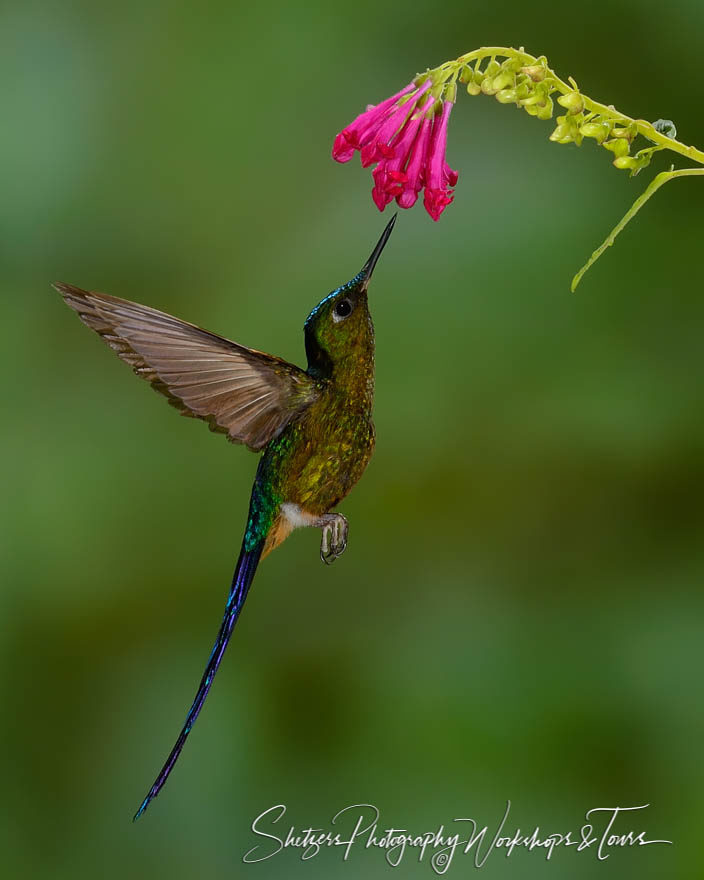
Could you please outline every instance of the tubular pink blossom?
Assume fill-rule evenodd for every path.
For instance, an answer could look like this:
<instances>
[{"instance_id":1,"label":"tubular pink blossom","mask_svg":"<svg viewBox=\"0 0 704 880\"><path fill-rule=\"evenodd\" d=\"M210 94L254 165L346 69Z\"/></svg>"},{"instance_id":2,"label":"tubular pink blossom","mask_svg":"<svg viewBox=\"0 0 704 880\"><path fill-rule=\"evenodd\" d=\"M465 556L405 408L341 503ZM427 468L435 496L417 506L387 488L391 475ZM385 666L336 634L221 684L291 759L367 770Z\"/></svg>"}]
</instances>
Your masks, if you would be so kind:
<instances>
[{"instance_id":1,"label":"tubular pink blossom","mask_svg":"<svg viewBox=\"0 0 704 880\"><path fill-rule=\"evenodd\" d=\"M391 201L392 197L387 194L384 190L380 189L375 185L372 190L372 198L380 212L384 210L387 204Z\"/></svg>"},{"instance_id":2,"label":"tubular pink blossom","mask_svg":"<svg viewBox=\"0 0 704 880\"><path fill-rule=\"evenodd\" d=\"M421 192L425 190L423 202L429 215L436 222L454 198L453 189L458 180L458 174L445 160L449 119L454 102L446 97L455 95L454 82L442 89L446 95L437 114L432 111L439 99L428 92L434 90L432 77L428 77L419 88L412 82L399 92L376 105L371 105L335 137L332 152L333 158L340 163L349 162L355 151L360 150L363 168L374 164L372 198L381 212L394 198L401 208L408 209L416 203Z\"/></svg>"},{"instance_id":3,"label":"tubular pink blossom","mask_svg":"<svg viewBox=\"0 0 704 880\"><path fill-rule=\"evenodd\" d=\"M444 175L448 182L451 187L454 187L456 185L458 178L458 172L450 168L448 164L445 161L444 166Z\"/></svg>"},{"instance_id":4,"label":"tubular pink blossom","mask_svg":"<svg viewBox=\"0 0 704 880\"><path fill-rule=\"evenodd\" d=\"M428 176L428 185L433 188L438 188L442 186L445 166L445 155L447 139L447 131L449 116L453 106L452 102L446 101L443 105L441 114L434 117L432 134L429 151Z\"/></svg>"},{"instance_id":5,"label":"tubular pink blossom","mask_svg":"<svg viewBox=\"0 0 704 880\"><path fill-rule=\"evenodd\" d=\"M333 145L332 154L333 159L341 163L345 163L351 160L356 149L350 145L349 141L345 138L344 133L340 132L336 137Z\"/></svg>"},{"instance_id":6,"label":"tubular pink blossom","mask_svg":"<svg viewBox=\"0 0 704 880\"><path fill-rule=\"evenodd\" d=\"M390 170L386 167L387 162L382 160L372 173L375 183L372 192L372 197L379 210L383 211L387 204L392 201L396 194L402 186L405 179L405 174L397 170Z\"/></svg>"},{"instance_id":7,"label":"tubular pink blossom","mask_svg":"<svg viewBox=\"0 0 704 880\"><path fill-rule=\"evenodd\" d=\"M453 201L454 196L448 194L445 189L425 188L424 205L428 213L434 221L438 221L443 211Z\"/></svg>"},{"instance_id":8,"label":"tubular pink blossom","mask_svg":"<svg viewBox=\"0 0 704 880\"><path fill-rule=\"evenodd\" d=\"M403 208L409 208L413 206L423 185L424 168L426 163L432 122L425 114L433 100L430 96L422 109L423 115L419 131L410 151L408 163L406 169L406 179L402 192L396 196L397 203Z\"/></svg>"},{"instance_id":9,"label":"tubular pink blossom","mask_svg":"<svg viewBox=\"0 0 704 880\"><path fill-rule=\"evenodd\" d=\"M390 143L409 116L417 109L419 100L426 91L432 87L432 80L427 80L405 104L398 106L386 117L373 137L361 150L361 160L363 168L383 158L389 159L394 157L394 148Z\"/></svg>"},{"instance_id":10,"label":"tubular pink blossom","mask_svg":"<svg viewBox=\"0 0 704 880\"><path fill-rule=\"evenodd\" d=\"M431 96L427 96L426 102L410 116L401 130L395 137L392 142L394 157L382 160L372 172L375 182L375 186L372 192L373 199L381 211L394 197L399 201L407 184L408 178L404 172L415 146L419 132L423 131L424 122L429 124L425 126L426 130L431 122L424 117L426 112L435 101ZM413 202L418 197L414 193Z\"/></svg>"},{"instance_id":11,"label":"tubular pink blossom","mask_svg":"<svg viewBox=\"0 0 704 880\"><path fill-rule=\"evenodd\" d=\"M338 138L342 135L353 148L360 148L366 142L365 137L376 128L401 97L416 88L412 82L399 92L376 105L369 105L366 110L354 119L352 123L341 131Z\"/></svg>"},{"instance_id":12,"label":"tubular pink blossom","mask_svg":"<svg viewBox=\"0 0 704 880\"><path fill-rule=\"evenodd\" d=\"M383 193L387 196L386 203L390 202L400 191L407 177L404 172L389 166L390 163L382 161L377 167L372 174L375 182L375 188L378 193Z\"/></svg>"},{"instance_id":13,"label":"tubular pink blossom","mask_svg":"<svg viewBox=\"0 0 704 880\"><path fill-rule=\"evenodd\" d=\"M373 173L377 190L381 190L392 197L399 197L408 176L403 172L406 166L418 133L423 121L425 113L434 102L432 97L428 96L422 106L410 115L404 126L391 142L394 153L394 157L381 161Z\"/></svg>"},{"instance_id":14,"label":"tubular pink blossom","mask_svg":"<svg viewBox=\"0 0 704 880\"><path fill-rule=\"evenodd\" d=\"M356 149L360 150L372 141L380 127L397 109L397 104L392 104L379 110L375 107L371 107L368 112L369 114L364 124L362 124L358 130L349 134L347 129L343 130L343 135L348 139L352 137L351 145Z\"/></svg>"},{"instance_id":15,"label":"tubular pink blossom","mask_svg":"<svg viewBox=\"0 0 704 880\"><path fill-rule=\"evenodd\" d=\"M430 216L437 221L447 205L451 203L453 199L449 186L449 180L456 176L447 165L448 172L444 171L446 167L445 156L449 116L452 109L453 103L445 100L440 117L436 116L433 123L433 130L429 147L429 153L424 204Z\"/></svg>"},{"instance_id":16,"label":"tubular pink blossom","mask_svg":"<svg viewBox=\"0 0 704 880\"><path fill-rule=\"evenodd\" d=\"M378 164L372 173L373 178L375 182L375 188L386 193L391 195L389 202L396 192L406 179L406 175L397 168L391 166L391 160L384 160Z\"/></svg>"}]
</instances>

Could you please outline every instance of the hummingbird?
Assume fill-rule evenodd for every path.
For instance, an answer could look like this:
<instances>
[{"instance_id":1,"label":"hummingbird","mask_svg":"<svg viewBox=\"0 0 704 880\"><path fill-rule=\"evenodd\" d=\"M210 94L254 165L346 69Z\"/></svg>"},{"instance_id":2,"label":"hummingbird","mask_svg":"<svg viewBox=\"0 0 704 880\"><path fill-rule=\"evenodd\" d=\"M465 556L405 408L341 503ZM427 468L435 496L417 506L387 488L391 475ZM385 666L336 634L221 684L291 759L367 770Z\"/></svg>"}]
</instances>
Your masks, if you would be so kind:
<instances>
[{"instance_id":1,"label":"hummingbird","mask_svg":"<svg viewBox=\"0 0 704 880\"><path fill-rule=\"evenodd\" d=\"M329 565L347 549L348 520L334 509L361 477L374 451L375 433L372 417L375 342L367 290L374 268L395 224L394 214L360 272L321 300L304 321L304 338L307 366L305 370L277 357L241 345L155 309L106 294L91 292L63 283L53 284L67 303L133 370L186 416L204 419L213 431L225 433L231 442L240 443L261 454L252 489L246 526L221 625L194 698L176 743L133 819L138 819L164 786L201 711L253 581L259 562L286 539L295 528L307 526L321 529L320 557Z\"/></svg>"}]
</instances>

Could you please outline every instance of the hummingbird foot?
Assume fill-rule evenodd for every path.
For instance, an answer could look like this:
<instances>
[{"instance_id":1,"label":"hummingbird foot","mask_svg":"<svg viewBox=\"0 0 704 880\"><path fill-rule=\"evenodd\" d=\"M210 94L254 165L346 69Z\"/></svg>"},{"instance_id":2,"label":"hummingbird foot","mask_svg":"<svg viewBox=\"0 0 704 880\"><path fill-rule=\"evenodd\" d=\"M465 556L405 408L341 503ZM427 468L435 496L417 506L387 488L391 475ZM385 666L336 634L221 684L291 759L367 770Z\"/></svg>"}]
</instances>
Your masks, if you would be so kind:
<instances>
[{"instance_id":1,"label":"hummingbird foot","mask_svg":"<svg viewBox=\"0 0 704 880\"><path fill-rule=\"evenodd\" d=\"M322 529L321 547L320 552L321 560L327 565L331 564L346 550L349 526L347 519L341 514L328 513L320 516L314 524Z\"/></svg>"}]
</instances>

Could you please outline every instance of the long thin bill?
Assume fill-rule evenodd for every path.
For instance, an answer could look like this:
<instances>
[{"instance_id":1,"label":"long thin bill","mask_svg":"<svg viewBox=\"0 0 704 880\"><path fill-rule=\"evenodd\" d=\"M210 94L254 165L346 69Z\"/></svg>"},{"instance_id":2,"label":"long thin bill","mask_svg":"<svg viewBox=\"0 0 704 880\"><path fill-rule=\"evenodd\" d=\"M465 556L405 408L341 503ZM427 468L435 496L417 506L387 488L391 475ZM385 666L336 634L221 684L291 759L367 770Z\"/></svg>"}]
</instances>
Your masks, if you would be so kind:
<instances>
[{"instance_id":1,"label":"long thin bill","mask_svg":"<svg viewBox=\"0 0 704 880\"><path fill-rule=\"evenodd\" d=\"M394 214L384 230L372 253L360 273L363 277L366 286L371 278L375 266L390 236L397 218L397 214Z\"/></svg>"}]
</instances>

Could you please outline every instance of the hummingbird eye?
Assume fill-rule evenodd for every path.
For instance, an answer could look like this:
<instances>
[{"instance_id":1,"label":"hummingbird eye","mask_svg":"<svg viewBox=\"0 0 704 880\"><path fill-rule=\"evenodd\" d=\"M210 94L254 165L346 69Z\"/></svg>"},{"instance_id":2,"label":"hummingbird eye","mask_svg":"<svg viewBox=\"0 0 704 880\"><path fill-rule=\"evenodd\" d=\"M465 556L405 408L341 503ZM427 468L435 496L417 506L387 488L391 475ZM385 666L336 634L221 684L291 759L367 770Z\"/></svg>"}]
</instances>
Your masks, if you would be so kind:
<instances>
[{"instance_id":1,"label":"hummingbird eye","mask_svg":"<svg viewBox=\"0 0 704 880\"><path fill-rule=\"evenodd\" d=\"M353 311L353 306L349 299L341 299L335 306L333 312L333 319L335 322L339 322L348 316Z\"/></svg>"}]
</instances>

